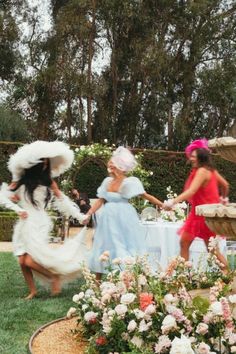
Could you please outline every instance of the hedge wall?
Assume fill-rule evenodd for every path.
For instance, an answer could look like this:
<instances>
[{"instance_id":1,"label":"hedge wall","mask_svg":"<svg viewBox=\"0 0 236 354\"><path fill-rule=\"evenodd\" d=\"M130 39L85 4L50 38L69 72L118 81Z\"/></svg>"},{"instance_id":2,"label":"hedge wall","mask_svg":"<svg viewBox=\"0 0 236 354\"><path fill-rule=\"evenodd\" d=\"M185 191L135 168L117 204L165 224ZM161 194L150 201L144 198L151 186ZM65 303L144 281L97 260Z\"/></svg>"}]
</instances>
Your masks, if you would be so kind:
<instances>
[{"instance_id":1,"label":"hedge wall","mask_svg":"<svg viewBox=\"0 0 236 354\"><path fill-rule=\"evenodd\" d=\"M153 171L153 175L149 177L150 187L148 191L149 193L153 194L162 200L166 198L166 187L170 185L173 191L177 193L181 192L183 188L185 180L189 172L190 166L186 162L185 154L180 152L157 151L153 150L133 150L134 153L141 151L144 155L143 162L143 166L148 170ZM74 187L84 192L87 192L90 198L95 198L97 188L107 174L106 167L102 164L95 161L89 161L73 176ZM213 159L216 167L219 171L230 183L230 199L236 202L236 185L235 181L236 175L236 164L225 160L213 153ZM10 181L10 176L7 170L7 161L11 153L14 153L21 143L0 142L0 181Z\"/></svg>"},{"instance_id":2,"label":"hedge wall","mask_svg":"<svg viewBox=\"0 0 236 354\"><path fill-rule=\"evenodd\" d=\"M143 164L144 168L153 172L153 175L148 178L150 185L148 192L156 196L162 200L166 199L166 188L170 185L173 191L179 194L183 189L184 184L190 170L190 165L186 163L185 154L176 152L150 151L143 151L144 158L143 159ZM90 198L95 198L97 188L107 174L106 168L91 162L87 163L77 173L74 180L74 187L84 192L87 192ZM216 155L213 155L213 160L215 165L218 170L230 183L230 198L232 201L236 201L236 185L235 181L236 175L236 165L231 162L227 161Z\"/></svg>"},{"instance_id":3,"label":"hedge wall","mask_svg":"<svg viewBox=\"0 0 236 354\"><path fill-rule=\"evenodd\" d=\"M11 241L12 238L13 228L18 217L14 212L0 212L0 241Z\"/></svg>"}]
</instances>

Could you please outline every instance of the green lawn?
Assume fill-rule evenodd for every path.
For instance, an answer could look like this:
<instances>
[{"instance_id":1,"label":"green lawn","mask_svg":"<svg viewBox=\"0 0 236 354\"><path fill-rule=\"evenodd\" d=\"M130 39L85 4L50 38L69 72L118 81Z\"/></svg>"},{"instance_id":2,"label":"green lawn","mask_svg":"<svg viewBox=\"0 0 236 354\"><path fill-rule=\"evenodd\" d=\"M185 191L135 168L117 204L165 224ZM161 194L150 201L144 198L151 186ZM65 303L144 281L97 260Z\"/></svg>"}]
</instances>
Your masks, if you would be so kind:
<instances>
[{"instance_id":1,"label":"green lawn","mask_svg":"<svg viewBox=\"0 0 236 354\"><path fill-rule=\"evenodd\" d=\"M69 307L73 306L72 300L72 296L78 292L81 282L79 280L68 286L68 288L63 290L61 294L55 298L50 298L50 293L38 285L39 290L37 298L30 301L24 300L24 296L27 295L28 290L25 283L16 259L10 252L1 252L0 255L0 354L24 354L29 353L28 348L28 343L31 336L40 326L50 321L65 316Z\"/></svg>"}]
</instances>

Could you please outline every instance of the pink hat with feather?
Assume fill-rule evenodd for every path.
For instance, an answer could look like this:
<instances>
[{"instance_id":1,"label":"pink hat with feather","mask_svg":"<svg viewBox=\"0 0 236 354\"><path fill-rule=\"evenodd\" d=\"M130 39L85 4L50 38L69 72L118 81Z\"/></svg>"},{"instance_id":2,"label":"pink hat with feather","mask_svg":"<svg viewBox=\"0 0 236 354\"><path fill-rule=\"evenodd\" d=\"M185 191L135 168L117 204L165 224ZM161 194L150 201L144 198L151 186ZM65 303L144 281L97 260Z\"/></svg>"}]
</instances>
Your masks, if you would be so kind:
<instances>
[{"instance_id":1,"label":"pink hat with feather","mask_svg":"<svg viewBox=\"0 0 236 354\"><path fill-rule=\"evenodd\" d=\"M192 152L193 151L197 149L205 149L209 151L211 150L208 147L208 143L207 139L203 138L204 139L199 139L194 141L187 146L185 150L185 152L188 158L189 158Z\"/></svg>"}]
</instances>

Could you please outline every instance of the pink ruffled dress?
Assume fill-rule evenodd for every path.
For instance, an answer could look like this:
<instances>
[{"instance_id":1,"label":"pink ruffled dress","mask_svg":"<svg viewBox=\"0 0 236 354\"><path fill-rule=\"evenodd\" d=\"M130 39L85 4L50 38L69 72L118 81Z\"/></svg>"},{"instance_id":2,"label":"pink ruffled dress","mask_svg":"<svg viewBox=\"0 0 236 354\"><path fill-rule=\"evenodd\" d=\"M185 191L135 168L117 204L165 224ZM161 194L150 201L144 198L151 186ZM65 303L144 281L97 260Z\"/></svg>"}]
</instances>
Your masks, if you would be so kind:
<instances>
[{"instance_id":1,"label":"pink ruffled dress","mask_svg":"<svg viewBox=\"0 0 236 354\"><path fill-rule=\"evenodd\" d=\"M219 192L217 179L214 169L211 173L211 177L209 181L206 185L199 188L198 190L188 201L191 205L191 211L188 216L183 226L178 232L180 235L184 232L187 232L189 234L189 238L192 240L196 237L201 238L208 241L210 237L217 235L212 231L210 230L206 224L203 216L196 215L195 211L195 207L199 205L206 204L210 204L219 203ZM190 175L187 180L185 186L186 190L191 184L197 172L197 167L191 171Z\"/></svg>"}]
</instances>

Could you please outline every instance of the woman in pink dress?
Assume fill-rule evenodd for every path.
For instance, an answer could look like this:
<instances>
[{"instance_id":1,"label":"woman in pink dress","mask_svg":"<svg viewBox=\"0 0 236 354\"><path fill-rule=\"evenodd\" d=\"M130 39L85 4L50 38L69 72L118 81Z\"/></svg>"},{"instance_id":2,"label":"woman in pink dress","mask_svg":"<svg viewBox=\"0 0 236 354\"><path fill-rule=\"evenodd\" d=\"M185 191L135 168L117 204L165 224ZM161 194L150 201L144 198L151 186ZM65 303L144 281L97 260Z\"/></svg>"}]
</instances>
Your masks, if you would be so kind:
<instances>
[{"instance_id":1,"label":"woman in pink dress","mask_svg":"<svg viewBox=\"0 0 236 354\"><path fill-rule=\"evenodd\" d=\"M180 244L181 248L181 256L187 260L189 259L189 249L195 237L198 237L203 239L207 247L211 236L216 236L214 232L210 230L206 224L203 216L196 216L195 207L202 204L210 204L219 203L221 201L226 202L229 188L229 184L217 171L213 166L211 160L210 153L206 139L201 139L193 141L186 149L186 155L192 165L192 169L185 185L184 192L182 193L174 199L165 203L165 209L172 208L174 204L187 200L191 205L191 211L188 216L188 217L183 226L179 231L181 238ZM222 264L227 268L227 262L224 256L217 250L216 255Z\"/></svg>"}]
</instances>

